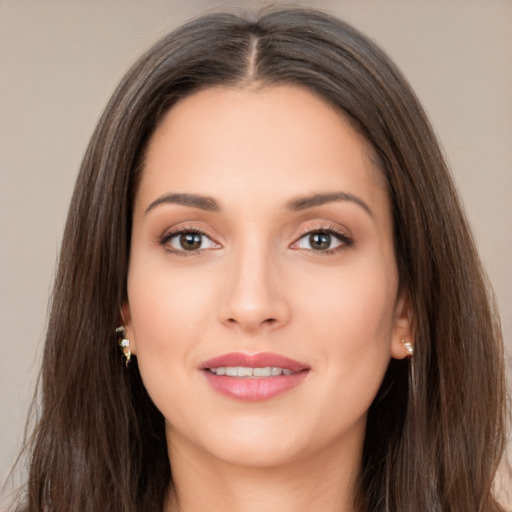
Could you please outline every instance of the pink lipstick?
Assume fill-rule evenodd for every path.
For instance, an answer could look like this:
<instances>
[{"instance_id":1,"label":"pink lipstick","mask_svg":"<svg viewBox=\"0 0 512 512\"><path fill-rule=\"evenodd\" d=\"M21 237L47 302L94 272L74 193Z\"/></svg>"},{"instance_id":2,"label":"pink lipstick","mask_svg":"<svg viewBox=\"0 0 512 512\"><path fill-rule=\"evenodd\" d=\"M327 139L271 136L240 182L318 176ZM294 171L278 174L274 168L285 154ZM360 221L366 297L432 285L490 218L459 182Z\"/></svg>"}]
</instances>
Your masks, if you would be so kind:
<instances>
[{"instance_id":1,"label":"pink lipstick","mask_svg":"<svg viewBox=\"0 0 512 512\"><path fill-rule=\"evenodd\" d=\"M261 401L266 400L292 389L300 384L310 371L310 366L277 354L269 353L250 354L239 352L222 355L204 362L200 367L212 388L218 392L231 398L244 401Z\"/></svg>"}]
</instances>

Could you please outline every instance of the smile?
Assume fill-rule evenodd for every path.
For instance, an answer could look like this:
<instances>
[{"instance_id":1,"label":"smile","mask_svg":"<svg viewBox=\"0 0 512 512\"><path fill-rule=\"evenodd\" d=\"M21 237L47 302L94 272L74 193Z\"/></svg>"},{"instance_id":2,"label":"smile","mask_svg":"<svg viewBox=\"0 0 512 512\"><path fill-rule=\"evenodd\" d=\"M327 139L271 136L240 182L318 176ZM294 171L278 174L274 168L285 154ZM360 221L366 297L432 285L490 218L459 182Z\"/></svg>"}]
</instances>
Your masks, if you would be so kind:
<instances>
[{"instance_id":1,"label":"smile","mask_svg":"<svg viewBox=\"0 0 512 512\"><path fill-rule=\"evenodd\" d=\"M274 377L282 375L291 375L294 373L291 369L276 367L263 367L255 368L239 366L235 367L226 367L210 368L209 371L215 375L225 375L231 377L250 377L254 378L265 377Z\"/></svg>"},{"instance_id":2,"label":"smile","mask_svg":"<svg viewBox=\"0 0 512 512\"><path fill-rule=\"evenodd\" d=\"M208 384L214 391L232 399L249 402L264 401L291 390L303 382L312 369L307 365L278 354L267 353L250 354L239 352L222 355L205 362L199 368L205 376Z\"/></svg>"}]
</instances>

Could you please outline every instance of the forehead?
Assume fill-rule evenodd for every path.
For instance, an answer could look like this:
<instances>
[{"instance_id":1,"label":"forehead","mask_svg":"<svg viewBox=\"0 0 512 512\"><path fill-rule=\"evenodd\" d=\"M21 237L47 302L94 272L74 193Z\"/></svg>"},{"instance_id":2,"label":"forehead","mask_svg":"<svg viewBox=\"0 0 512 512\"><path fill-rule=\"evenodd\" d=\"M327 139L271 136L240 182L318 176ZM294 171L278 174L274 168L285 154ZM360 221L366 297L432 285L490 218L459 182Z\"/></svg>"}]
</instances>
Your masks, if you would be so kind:
<instances>
[{"instance_id":1,"label":"forehead","mask_svg":"<svg viewBox=\"0 0 512 512\"><path fill-rule=\"evenodd\" d=\"M299 195L342 187L372 196L377 190L381 195L385 187L381 172L372 161L370 145L335 108L305 88L290 84L259 88L239 88L217 87L202 90L182 99L165 115L150 141L146 154L139 197L158 193L158 188L167 188L171 191L187 192L191 188L198 193L209 195L231 191L235 194L249 191L266 195L272 192Z\"/></svg>"}]
</instances>

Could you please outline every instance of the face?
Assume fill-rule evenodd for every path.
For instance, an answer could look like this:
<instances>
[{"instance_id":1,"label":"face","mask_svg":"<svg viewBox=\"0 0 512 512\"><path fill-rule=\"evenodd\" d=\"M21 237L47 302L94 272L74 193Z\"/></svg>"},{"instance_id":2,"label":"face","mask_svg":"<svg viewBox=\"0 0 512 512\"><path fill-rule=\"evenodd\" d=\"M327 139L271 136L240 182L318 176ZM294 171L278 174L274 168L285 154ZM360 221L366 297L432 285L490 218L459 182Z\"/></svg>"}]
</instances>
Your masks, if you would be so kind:
<instances>
[{"instance_id":1,"label":"face","mask_svg":"<svg viewBox=\"0 0 512 512\"><path fill-rule=\"evenodd\" d=\"M277 86L260 89L211 88L184 98L167 113L151 140L134 208L127 299L123 312L127 333L148 393L165 418L171 458L174 450L191 450L237 465L269 466L325 454L342 454L360 450L369 406L377 392L391 357L402 358L407 354L400 340L409 336L408 306L398 289L398 274L394 255L390 206L383 179L369 157L369 148L341 115L314 94L295 86Z\"/></svg>"}]
</instances>

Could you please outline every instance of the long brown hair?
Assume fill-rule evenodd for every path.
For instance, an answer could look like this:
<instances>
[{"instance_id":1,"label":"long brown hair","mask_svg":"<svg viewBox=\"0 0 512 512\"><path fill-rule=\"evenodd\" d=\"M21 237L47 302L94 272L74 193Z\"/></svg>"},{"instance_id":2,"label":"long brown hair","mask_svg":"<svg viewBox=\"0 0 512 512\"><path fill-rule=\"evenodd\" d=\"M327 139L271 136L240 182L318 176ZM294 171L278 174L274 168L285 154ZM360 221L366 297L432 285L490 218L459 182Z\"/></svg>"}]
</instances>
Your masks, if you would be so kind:
<instances>
[{"instance_id":1,"label":"long brown hair","mask_svg":"<svg viewBox=\"0 0 512 512\"><path fill-rule=\"evenodd\" d=\"M125 299L130 242L132 204L143 165L145 148L162 115L181 98L207 86L288 83L308 88L336 107L372 145L387 183L392 206L396 254L401 283L411 298L415 321L415 355L411 361L392 361L369 413L357 505L364 512L502 511L493 496L493 481L505 444L505 394L503 351L499 324L469 229L436 138L422 108L401 74L380 49L350 26L318 11L293 8L270 11L255 19L227 14L215 14L200 18L174 31L149 50L129 71L114 94L98 124L83 161L70 206L52 298L40 387L40 413L33 433L25 508L30 511L161 511L173 475L167 455L163 417L150 400L142 384L136 360L127 371L118 350L115 327L121 323L120 310Z\"/></svg>"}]
</instances>

